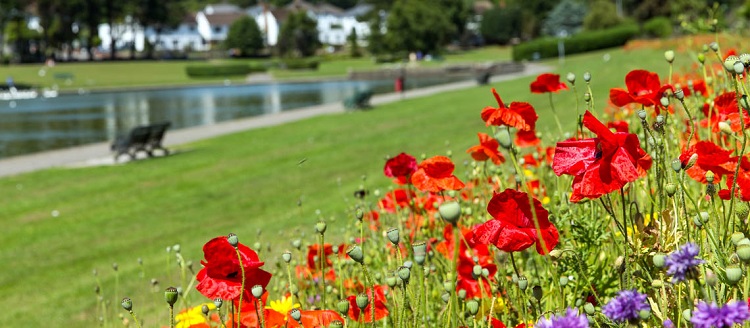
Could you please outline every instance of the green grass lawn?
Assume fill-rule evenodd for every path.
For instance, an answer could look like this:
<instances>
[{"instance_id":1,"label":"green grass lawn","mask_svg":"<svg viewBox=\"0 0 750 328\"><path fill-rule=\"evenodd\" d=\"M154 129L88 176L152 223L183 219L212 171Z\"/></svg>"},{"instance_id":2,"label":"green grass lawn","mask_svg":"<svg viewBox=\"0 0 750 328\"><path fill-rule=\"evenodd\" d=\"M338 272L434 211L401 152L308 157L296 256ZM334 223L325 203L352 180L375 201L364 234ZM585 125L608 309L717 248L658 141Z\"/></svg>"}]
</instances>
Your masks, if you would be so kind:
<instances>
[{"instance_id":1,"label":"green grass lawn","mask_svg":"<svg viewBox=\"0 0 750 328\"><path fill-rule=\"evenodd\" d=\"M345 221L354 219L347 211L353 204L352 192L362 185L372 190L389 186L389 180L381 174L385 157L403 152L433 156L452 150L459 178L467 171L461 164L470 159L464 150L477 142L476 132L488 132L478 114L484 106L496 105L487 85L420 99L409 99L366 111L318 117L285 125L248 131L182 146L175 156L116 166L70 169L51 169L0 179L0 222L4 227L0 244L0 261L7 264L0 277L0 322L16 327L46 326L89 327L97 325L94 268L98 271L111 314L126 314L118 305L122 296L132 297L135 309L149 327L167 325L167 310L161 290L180 281L176 268L167 268L165 247L180 243L183 255L198 269L204 243L213 237L233 232L248 246L258 241L273 248L260 254L269 270L294 236L313 235L318 210L329 223L329 237L339 235ZM604 107L609 88L624 85L624 75L633 68L644 68L666 75L667 67L660 52L649 50L624 53L618 49L569 57L558 73L576 72L582 85L582 73L592 71L592 85L598 109ZM493 85L506 101L530 101L539 113L538 131L556 131L546 95L529 94L530 77ZM572 128L576 111L572 92L553 95L565 126ZM180 63L155 64L154 68L175 75ZM159 279L159 292L151 292L149 279ZM114 262L119 263L119 285L112 268ZM139 277L138 257L143 260L144 277ZM114 64L107 64L124 71L126 64ZM601 60L606 52L612 56L608 63ZM126 84L127 77L110 77ZM560 138L555 135L545 135L548 140Z\"/></svg>"},{"instance_id":2,"label":"green grass lawn","mask_svg":"<svg viewBox=\"0 0 750 328\"><path fill-rule=\"evenodd\" d=\"M56 86L62 90L93 89L115 89L123 87L165 86L199 84L210 84L223 83L225 78L212 78L190 79L185 72L185 66L202 63L193 61L138 61L124 62L68 63L59 63L53 67L47 67L40 64L32 64L0 66L0 77L4 83L6 77L12 76L16 83L29 84L49 88ZM318 70L289 70L273 69L269 72L277 79L295 79L337 77L345 77L349 70L370 70L394 65L392 64L376 64L369 56L360 58L339 58L323 59ZM485 48L448 54L443 61L423 62L427 66L471 62L481 62L491 60L510 60L510 49L506 47L487 47ZM217 60L221 62L241 62L254 63L270 61L255 59L238 59L236 60ZM244 82L245 76L236 76L228 79L233 83ZM71 79L61 77L65 75L72 75Z\"/></svg>"}]
</instances>

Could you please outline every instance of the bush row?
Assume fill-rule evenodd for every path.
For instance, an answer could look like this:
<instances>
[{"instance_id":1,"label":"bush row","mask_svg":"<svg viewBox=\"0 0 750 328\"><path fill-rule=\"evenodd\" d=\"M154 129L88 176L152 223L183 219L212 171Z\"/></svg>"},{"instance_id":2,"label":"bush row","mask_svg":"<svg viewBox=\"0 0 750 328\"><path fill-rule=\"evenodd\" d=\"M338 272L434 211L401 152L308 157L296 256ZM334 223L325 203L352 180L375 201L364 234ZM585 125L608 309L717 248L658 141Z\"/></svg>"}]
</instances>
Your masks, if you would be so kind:
<instances>
[{"instance_id":1,"label":"bush row","mask_svg":"<svg viewBox=\"0 0 750 328\"><path fill-rule=\"evenodd\" d=\"M222 77L242 75L246 75L253 72L261 72L266 71L266 67L263 65L258 65L234 63L227 63L225 64L214 64L188 65L186 68L186 72L189 77L194 78Z\"/></svg>"},{"instance_id":2,"label":"bush row","mask_svg":"<svg viewBox=\"0 0 750 328\"><path fill-rule=\"evenodd\" d=\"M584 32L580 33L568 38L564 39L564 50L566 55L580 53L624 45L627 41L639 34L639 27L633 23L620 26L604 30ZM546 37L522 43L513 47L512 56L514 61L529 60L554 57L558 56L558 38Z\"/></svg>"}]
</instances>

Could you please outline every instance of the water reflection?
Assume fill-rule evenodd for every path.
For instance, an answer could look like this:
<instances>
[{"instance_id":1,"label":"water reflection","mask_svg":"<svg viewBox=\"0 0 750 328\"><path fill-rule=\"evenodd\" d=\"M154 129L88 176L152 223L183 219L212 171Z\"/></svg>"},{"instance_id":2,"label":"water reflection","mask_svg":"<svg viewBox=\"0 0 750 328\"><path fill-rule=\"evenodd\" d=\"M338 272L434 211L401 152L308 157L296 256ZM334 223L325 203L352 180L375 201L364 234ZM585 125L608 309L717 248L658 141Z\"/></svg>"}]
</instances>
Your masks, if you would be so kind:
<instances>
[{"instance_id":1,"label":"water reflection","mask_svg":"<svg viewBox=\"0 0 750 328\"><path fill-rule=\"evenodd\" d=\"M273 113L326 103L340 102L359 90L370 89L377 93L392 92L393 81L331 81L327 82L179 88L179 89L97 93L78 95L63 95L56 98L43 98L0 102L0 157L5 157L110 140L138 125L161 121L172 121L171 129L211 124L247 117ZM407 79L407 88L423 87L454 81L449 79Z\"/></svg>"}]
</instances>

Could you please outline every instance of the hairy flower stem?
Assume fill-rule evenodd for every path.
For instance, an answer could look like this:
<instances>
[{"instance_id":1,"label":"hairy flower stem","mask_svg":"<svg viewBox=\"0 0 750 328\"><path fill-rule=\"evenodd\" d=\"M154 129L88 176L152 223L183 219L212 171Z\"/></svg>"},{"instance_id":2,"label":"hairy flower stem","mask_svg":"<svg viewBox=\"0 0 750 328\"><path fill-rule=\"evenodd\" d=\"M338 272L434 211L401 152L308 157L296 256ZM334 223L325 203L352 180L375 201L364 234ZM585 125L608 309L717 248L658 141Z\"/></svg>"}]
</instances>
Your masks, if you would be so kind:
<instances>
[{"instance_id":1,"label":"hairy flower stem","mask_svg":"<svg viewBox=\"0 0 750 328\"><path fill-rule=\"evenodd\" d=\"M321 277L322 295L322 306L324 309L326 305L327 295L324 269L325 271L325 253L324 234L321 232L320 237L319 258L318 256Z\"/></svg>"},{"instance_id":2,"label":"hairy flower stem","mask_svg":"<svg viewBox=\"0 0 750 328\"><path fill-rule=\"evenodd\" d=\"M730 218L733 213L734 207L735 193L737 189L738 183L737 183L739 171L743 157L744 156L747 142L747 132L745 131L746 125L744 121L743 108L740 100L741 98L739 87L740 81L739 76L735 76L734 82L734 86L736 98L736 102L737 102L740 120L740 125L742 133L742 143L738 158L738 162L735 168L733 181L730 190L730 202L728 211L724 213L725 215L725 222L728 222L728 218ZM734 229L726 229L722 240L726 240L727 236L732 232L728 231Z\"/></svg>"},{"instance_id":3,"label":"hairy flower stem","mask_svg":"<svg viewBox=\"0 0 750 328\"><path fill-rule=\"evenodd\" d=\"M241 272L241 277L242 281L239 300L238 302L237 315L237 321L235 322L239 323L240 319L243 297L245 289L245 273L244 266L242 261L242 257L238 248L236 247L235 246L235 251L237 255Z\"/></svg>"},{"instance_id":4,"label":"hairy flower stem","mask_svg":"<svg viewBox=\"0 0 750 328\"><path fill-rule=\"evenodd\" d=\"M170 313L170 328L174 328L175 327L174 314L174 308L172 304L169 305Z\"/></svg>"},{"instance_id":5,"label":"hairy flower stem","mask_svg":"<svg viewBox=\"0 0 750 328\"><path fill-rule=\"evenodd\" d=\"M548 92L550 104L556 124L558 127L561 136L562 135L564 134L563 129L558 116L555 109L552 97L552 93L550 92Z\"/></svg>"},{"instance_id":6,"label":"hairy flower stem","mask_svg":"<svg viewBox=\"0 0 750 328\"><path fill-rule=\"evenodd\" d=\"M370 299L371 311L372 320L371 321L373 328L375 324L375 281L371 276L365 264L363 262L361 265L364 272L366 281L371 287ZM364 317L364 315L361 316Z\"/></svg>"},{"instance_id":7,"label":"hairy flower stem","mask_svg":"<svg viewBox=\"0 0 750 328\"><path fill-rule=\"evenodd\" d=\"M290 295L291 301L292 299L292 304L294 304L294 300L295 294L292 289L292 283L291 264L289 263L287 263L287 268L288 286Z\"/></svg>"},{"instance_id":8,"label":"hairy flower stem","mask_svg":"<svg viewBox=\"0 0 750 328\"><path fill-rule=\"evenodd\" d=\"M260 328L264 328L264 320L265 322L264 316L264 312L261 308L261 310L259 310L260 306L260 302L257 298L255 301L255 306L256 316L258 319L258 323L259 321Z\"/></svg>"},{"instance_id":9,"label":"hairy flower stem","mask_svg":"<svg viewBox=\"0 0 750 328\"><path fill-rule=\"evenodd\" d=\"M134 312L135 311L129 310L131 311L128 311L132 318L138 328L141 328L141 325L139 321Z\"/></svg>"},{"instance_id":10,"label":"hairy flower stem","mask_svg":"<svg viewBox=\"0 0 750 328\"><path fill-rule=\"evenodd\" d=\"M628 267L629 257L628 250L630 243L628 236L627 227L626 199L624 193L624 187L621 187L620 190L621 199L622 217L625 243L624 252L624 263L623 261L624 269L624 275L622 275L624 280L624 288L622 289L627 289L629 286L629 265Z\"/></svg>"},{"instance_id":11,"label":"hairy flower stem","mask_svg":"<svg viewBox=\"0 0 750 328\"><path fill-rule=\"evenodd\" d=\"M453 311L458 311L458 297L455 291L455 287L457 284L458 277L459 255L461 234L460 229L457 224L453 224L452 228L453 228L454 247L453 254L453 275L451 283L454 289L451 293L451 302L454 308Z\"/></svg>"}]
</instances>

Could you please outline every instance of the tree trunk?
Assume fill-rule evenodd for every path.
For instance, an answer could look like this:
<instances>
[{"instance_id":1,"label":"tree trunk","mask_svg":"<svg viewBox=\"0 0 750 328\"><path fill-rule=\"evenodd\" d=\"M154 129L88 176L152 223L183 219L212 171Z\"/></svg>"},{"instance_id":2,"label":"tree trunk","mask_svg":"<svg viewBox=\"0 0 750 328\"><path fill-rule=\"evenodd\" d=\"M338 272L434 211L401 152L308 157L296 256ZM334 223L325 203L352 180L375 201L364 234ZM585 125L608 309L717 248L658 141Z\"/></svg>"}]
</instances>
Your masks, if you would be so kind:
<instances>
[{"instance_id":1,"label":"tree trunk","mask_svg":"<svg viewBox=\"0 0 750 328\"><path fill-rule=\"evenodd\" d=\"M116 40L114 30L114 9L113 0L107 0L107 21L110 28L110 37L111 41L110 46L110 60L115 60L117 56L116 55L117 50L116 49Z\"/></svg>"}]
</instances>

